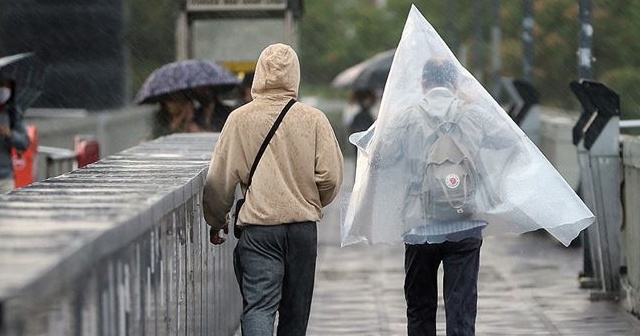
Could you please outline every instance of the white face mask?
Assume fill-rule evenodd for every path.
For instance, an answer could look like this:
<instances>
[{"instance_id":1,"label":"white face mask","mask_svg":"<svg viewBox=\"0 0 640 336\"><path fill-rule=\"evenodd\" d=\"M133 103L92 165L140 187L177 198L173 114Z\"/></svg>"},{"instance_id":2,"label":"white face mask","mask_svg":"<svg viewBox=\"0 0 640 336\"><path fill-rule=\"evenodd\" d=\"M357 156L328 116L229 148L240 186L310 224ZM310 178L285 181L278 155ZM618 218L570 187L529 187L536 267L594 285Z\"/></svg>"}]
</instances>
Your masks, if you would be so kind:
<instances>
[{"instance_id":1,"label":"white face mask","mask_svg":"<svg viewBox=\"0 0 640 336\"><path fill-rule=\"evenodd\" d=\"M4 87L0 87L0 104L3 104L7 102L11 96L11 89Z\"/></svg>"}]
</instances>

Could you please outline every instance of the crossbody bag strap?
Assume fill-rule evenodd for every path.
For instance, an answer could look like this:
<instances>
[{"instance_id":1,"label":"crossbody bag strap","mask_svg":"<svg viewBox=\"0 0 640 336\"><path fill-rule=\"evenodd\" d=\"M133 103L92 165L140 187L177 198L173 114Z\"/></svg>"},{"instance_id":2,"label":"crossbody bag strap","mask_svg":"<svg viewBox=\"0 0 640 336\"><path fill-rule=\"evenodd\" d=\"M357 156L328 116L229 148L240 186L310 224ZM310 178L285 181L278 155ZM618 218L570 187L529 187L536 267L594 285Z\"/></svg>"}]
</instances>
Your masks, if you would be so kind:
<instances>
[{"instance_id":1,"label":"crossbody bag strap","mask_svg":"<svg viewBox=\"0 0 640 336\"><path fill-rule=\"evenodd\" d=\"M257 167L257 166L269 143L283 119L286 114L296 101L295 99L291 99L283 109L280 113L270 130L263 142L256 156L252 165L247 186L247 190L251 184L253 176Z\"/></svg>"}]
</instances>

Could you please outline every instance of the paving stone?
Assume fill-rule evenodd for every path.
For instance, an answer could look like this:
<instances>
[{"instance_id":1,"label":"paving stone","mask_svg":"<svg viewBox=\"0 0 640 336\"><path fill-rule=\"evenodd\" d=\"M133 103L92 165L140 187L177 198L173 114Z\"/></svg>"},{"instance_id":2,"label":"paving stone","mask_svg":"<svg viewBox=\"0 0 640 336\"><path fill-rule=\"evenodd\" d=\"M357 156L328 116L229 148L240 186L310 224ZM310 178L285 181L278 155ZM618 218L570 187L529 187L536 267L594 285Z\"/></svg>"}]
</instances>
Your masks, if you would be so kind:
<instances>
[{"instance_id":1,"label":"paving stone","mask_svg":"<svg viewBox=\"0 0 640 336\"><path fill-rule=\"evenodd\" d=\"M582 249L577 247L566 248L545 233L535 232L522 235L514 235L485 238L481 252L478 309L476 335L533 336L537 335L626 336L640 336L640 320L626 311L616 301L590 301L590 291L579 288L578 275L582 265ZM403 245L375 245L357 244L341 248L339 242L340 214L353 179L353 160L346 158L345 181L342 195L326 209L323 219L319 226L319 250L315 288L307 336L377 336L406 335L405 303L403 289ZM445 335L444 301L439 299L437 335ZM439 280L442 294L442 269Z\"/></svg>"}]
</instances>

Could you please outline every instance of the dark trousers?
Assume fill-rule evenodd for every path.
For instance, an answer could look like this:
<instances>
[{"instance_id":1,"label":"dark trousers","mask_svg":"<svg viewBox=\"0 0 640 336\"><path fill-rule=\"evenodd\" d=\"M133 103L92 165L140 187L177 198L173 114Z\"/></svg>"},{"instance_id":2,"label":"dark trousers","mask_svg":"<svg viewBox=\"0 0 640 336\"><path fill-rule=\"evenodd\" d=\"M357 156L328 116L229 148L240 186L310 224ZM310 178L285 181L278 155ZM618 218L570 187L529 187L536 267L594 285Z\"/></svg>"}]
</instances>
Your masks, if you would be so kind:
<instances>
[{"instance_id":1,"label":"dark trousers","mask_svg":"<svg viewBox=\"0 0 640 336\"><path fill-rule=\"evenodd\" d=\"M243 299L243 312L241 318L242 336L272 336L276 314L279 313L277 336L303 336L306 332L313 293L317 252L317 229L315 221L282 225L266 226L253 225L245 227L234 251L234 268Z\"/></svg>"},{"instance_id":2,"label":"dark trousers","mask_svg":"<svg viewBox=\"0 0 640 336\"><path fill-rule=\"evenodd\" d=\"M436 336L436 314L438 302L438 286L437 282L438 268L442 262L444 269L444 280L443 287L446 318L446 336L475 335L475 324L477 309L477 284L479 268L480 248L483 240L475 238L469 238L458 242L446 242L437 244L405 245L405 281L404 288L407 305L408 331L408 336Z\"/></svg>"}]
</instances>

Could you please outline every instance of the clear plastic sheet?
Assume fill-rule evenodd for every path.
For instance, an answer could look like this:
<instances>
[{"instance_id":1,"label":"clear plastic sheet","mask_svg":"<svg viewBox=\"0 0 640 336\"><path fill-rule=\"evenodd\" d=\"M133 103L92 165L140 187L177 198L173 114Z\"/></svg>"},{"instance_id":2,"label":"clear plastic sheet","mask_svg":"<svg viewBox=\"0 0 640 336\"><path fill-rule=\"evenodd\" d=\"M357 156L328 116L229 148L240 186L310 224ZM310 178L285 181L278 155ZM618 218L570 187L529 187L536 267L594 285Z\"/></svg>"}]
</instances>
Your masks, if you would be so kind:
<instances>
[{"instance_id":1,"label":"clear plastic sheet","mask_svg":"<svg viewBox=\"0 0 640 336\"><path fill-rule=\"evenodd\" d=\"M352 193L343 214L341 241L343 246L364 241L371 243L409 243L438 242L465 238L464 233L475 235L481 228L483 236L507 233L518 234L543 228L566 246L584 229L594 221L594 215L538 149L475 78L462 66L438 34L416 7L412 6L399 43L384 91L377 121L366 131L350 135L350 140L358 149L355 180ZM457 121L464 134L479 177L473 196L474 208L472 214L464 219L444 222L430 218L421 209L416 192L412 192L423 174L427 151L434 131L433 124L428 118L441 117L449 113L465 113ZM434 59L440 64L451 65L445 76L454 82L453 86L423 87L425 64Z\"/></svg>"}]
</instances>

